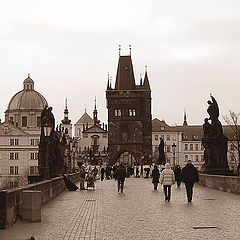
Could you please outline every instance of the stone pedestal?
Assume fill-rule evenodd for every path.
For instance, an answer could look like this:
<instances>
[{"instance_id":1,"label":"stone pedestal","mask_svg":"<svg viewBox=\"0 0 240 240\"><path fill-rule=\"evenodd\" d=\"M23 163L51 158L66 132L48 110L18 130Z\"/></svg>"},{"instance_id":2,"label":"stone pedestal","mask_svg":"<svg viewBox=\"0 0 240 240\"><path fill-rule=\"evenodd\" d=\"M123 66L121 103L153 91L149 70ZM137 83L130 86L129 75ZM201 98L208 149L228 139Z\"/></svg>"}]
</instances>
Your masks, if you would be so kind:
<instances>
[{"instance_id":1,"label":"stone pedestal","mask_svg":"<svg viewBox=\"0 0 240 240\"><path fill-rule=\"evenodd\" d=\"M205 150L204 151L204 159L205 163L203 164L201 169L200 172L203 173L217 175L233 175L232 170L231 172L228 165L227 154L227 149L228 141L227 136L223 135L219 137L212 137L204 136L202 140L203 145Z\"/></svg>"},{"instance_id":2,"label":"stone pedestal","mask_svg":"<svg viewBox=\"0 0 240 240\"><path fill-rule=\"evenodd\" d=\"M22 192L22 219L23 221L36 222L40 222L41 220L41 191L29 190L27 190Z\"/></svg>"}]
</instances>

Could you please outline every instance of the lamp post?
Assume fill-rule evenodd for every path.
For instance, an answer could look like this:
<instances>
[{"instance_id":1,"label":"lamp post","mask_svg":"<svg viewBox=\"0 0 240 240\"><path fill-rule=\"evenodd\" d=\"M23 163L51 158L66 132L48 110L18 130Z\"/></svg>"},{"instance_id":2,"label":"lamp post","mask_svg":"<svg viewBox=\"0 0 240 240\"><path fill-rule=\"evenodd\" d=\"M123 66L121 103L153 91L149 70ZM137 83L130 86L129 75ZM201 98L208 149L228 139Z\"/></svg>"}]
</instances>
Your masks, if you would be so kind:
<instances>
[{"instance_id":1,"label":"lamp post","mask_svg":"<svg viewBox=\"0 0 240 240\"><path fill-rule=\"evenodd\" d=\"M43 126L45 141L45 159L44 174L43 172L44 179L48 179L50 178L49 167L49 154L50 148L49 148L51 132L52 132L52 126L45 124L47 125Z\"/></svg>"},{"instance_id":2,"label":"lamp post","mask_svg":"<svg viewBox=\"0 0 240 240\"><path fill-rule=\"evenodd\" d=\"M75 143L72 147L73 157L73 166L72 171L75 172L75 160L76 148Z\"/></svg>"},{"instance_id":3,"label":"lamp post","mask_svg":"<svg viewBox=\"0 0 240 240\"><path fill-rule=\"evenodd\" d=\"M173 168L175 168L175 160L176 146L178 146L174 143L172 144L173 156Z\"/></svg>"}]
</instances>

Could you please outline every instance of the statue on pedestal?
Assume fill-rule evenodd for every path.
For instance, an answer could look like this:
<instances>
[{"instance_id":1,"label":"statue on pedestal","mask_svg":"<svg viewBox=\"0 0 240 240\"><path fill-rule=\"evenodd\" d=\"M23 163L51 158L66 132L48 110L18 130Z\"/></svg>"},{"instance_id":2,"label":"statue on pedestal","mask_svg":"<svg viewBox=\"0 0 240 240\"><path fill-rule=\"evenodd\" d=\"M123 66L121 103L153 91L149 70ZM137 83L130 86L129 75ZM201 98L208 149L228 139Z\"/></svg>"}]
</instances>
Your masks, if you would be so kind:
<instances>
[{"instance_id":1,"label":"statue on pedestal","mask_svg":"<svg viewBox=\"0 0 240 240\"><path fill-rule=\"evenodd\" d=\"M166 162L164 148L164 142L163 138L160 138L160 143L158 148L159 152L159 164L161 165L165 165Z\"/></svg>"},{"instance_id":2,"label":"statue on pedestal","mask_svg":"<svg viewBox=\"0 0 240 240\"><path fill-rule=\"evenodd\" d=\"M208 101L209 106L207 110L208 114L209 114L209 118L205 118L203 126L203 131L204 135L202 139L202 143L204 148L204 164L202 165L201 172L205 173L214 174L230 175L231 173L228 166L227 155L227 147L228 141L227 137L223 133L222 123L218 120L219 114L219 109L218 104L215 98L210 94L211 100L213 101ZM211 123L208 122L211 121Z\"/></svg>"}]
</instances>

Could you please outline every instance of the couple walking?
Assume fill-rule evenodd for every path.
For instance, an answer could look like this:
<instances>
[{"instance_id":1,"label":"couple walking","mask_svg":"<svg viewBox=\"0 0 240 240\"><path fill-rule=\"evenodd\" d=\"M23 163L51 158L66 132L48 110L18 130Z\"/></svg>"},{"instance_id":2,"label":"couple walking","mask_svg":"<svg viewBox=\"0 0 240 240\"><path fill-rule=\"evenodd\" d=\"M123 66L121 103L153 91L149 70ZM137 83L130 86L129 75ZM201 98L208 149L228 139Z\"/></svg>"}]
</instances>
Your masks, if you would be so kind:
<instances>
[{"instance_id":1,"label":"couple walking","mask_svg":"<svg viewBox=\"0 0 240 240\"><path fill-rule=\"evenodd\" d=\"M191 161L192 160L188 160L188 162L185 167L183 167L182 171L181 169L180 180L185 183L186 190L188 202L192 202L193 189L194 183L199 181L199 177L197 169L194 166ZM171 195L171 187L175 182L175 176L174 172L171 168L169 163L165 163L165 168L160 175L160 184L163 184L163 186L165 197L165 201L170 201ZM157 186L156 179L153 178L154 189L157 190ZM157 170L159 171L156 166L155 166Z\"/></svg>"}]
</instances>

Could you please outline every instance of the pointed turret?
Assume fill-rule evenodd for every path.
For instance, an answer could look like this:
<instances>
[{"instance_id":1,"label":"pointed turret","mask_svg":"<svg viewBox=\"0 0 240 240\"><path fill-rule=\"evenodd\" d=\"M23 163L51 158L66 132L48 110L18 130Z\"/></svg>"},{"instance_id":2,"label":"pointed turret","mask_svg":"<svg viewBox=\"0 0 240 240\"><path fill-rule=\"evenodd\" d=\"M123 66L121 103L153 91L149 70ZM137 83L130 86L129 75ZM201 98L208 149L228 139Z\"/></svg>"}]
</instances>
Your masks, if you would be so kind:
<instances>
[{"instance_id":1,"label":"pointed turret","mask_svg":"<svg viewBox=\"0 0 240 240\"><path fill-rule=\"evenodd\" d=\"M143 87L144 90L150 90L150 86L148 78L147 69L147 67L145 67L145 73Z\"/></svg>"},{"instance_id":2,"label":"pointed turret","mask_svg":"<svg viewBox=\"0 0 240 240\"><path fill-rule=\"evenodd\" d=\"M110 84L109 73L108 74L108 79L107 86L107 90L111 89L110 88Z\"/></svg>"},{"instance_id":3,"label":"pointed turret","mask_svg":"<svg viewBox=\"0 0 240 240\"><path fill-rule=\"evenodd\" d=\"M143 84L142 79L142 74L140 74L140 86L144 85Z\"/></svg>"},{"instance_id":4,"label":"pointed turret","mask_svg":"<svg viewBox=\"0 0 240 240\"><path fill-rule=\"evenodd\" d=\"M184 109L184 119L183 126L188 126L187 122L186 109Z\"/></svg>"},{"instance_id":5,"label":"pointed turret","mask_svg":"<svg viewBox=\"0 0 240 240\"><path fill-rule=\"evenodd\" d=\"M117 75L116 79L115 88L117 90L135 90L135 81L132 62L131 56L119 56L119 60L118 64Z\"/></svg>"}]
</instances>

